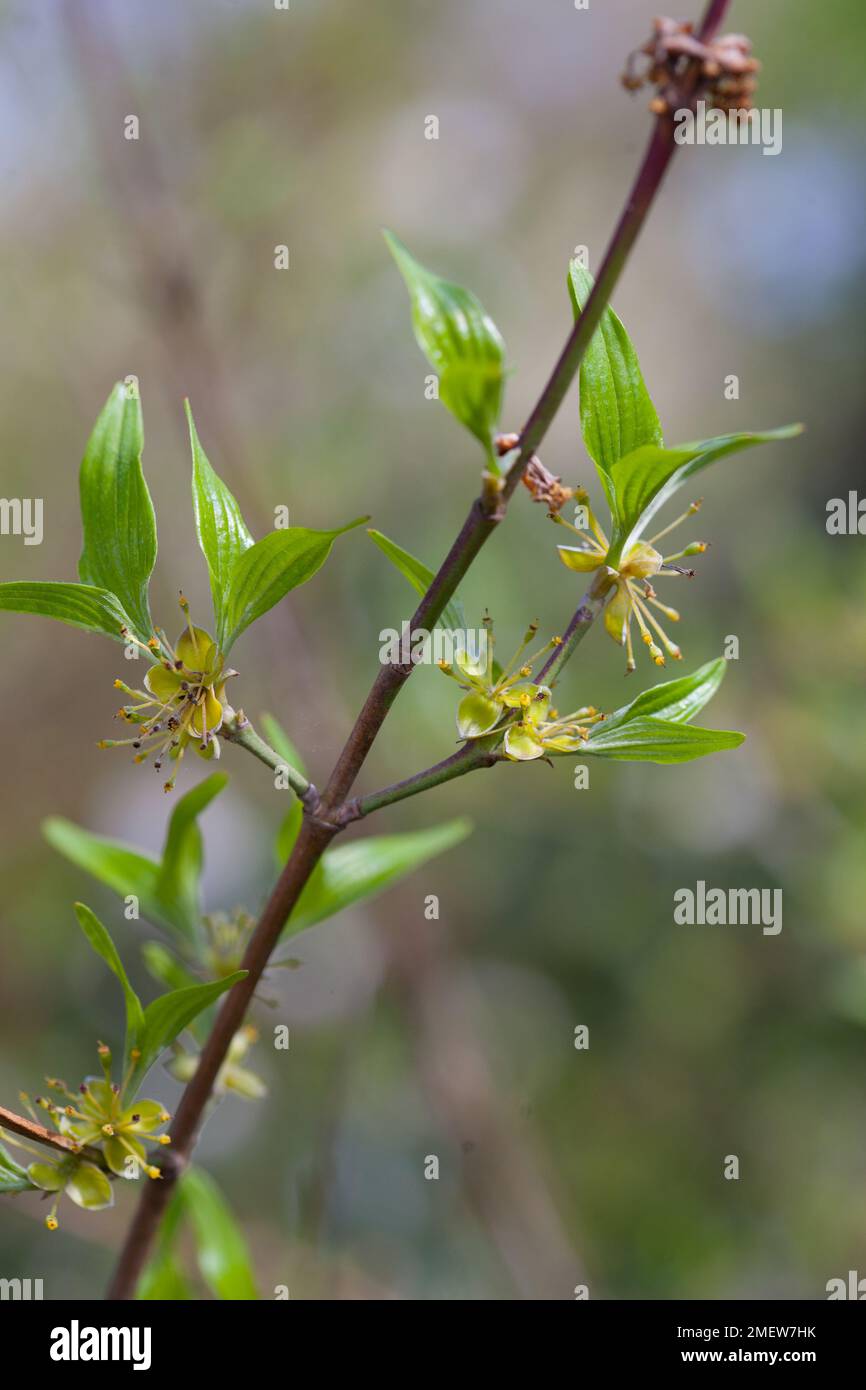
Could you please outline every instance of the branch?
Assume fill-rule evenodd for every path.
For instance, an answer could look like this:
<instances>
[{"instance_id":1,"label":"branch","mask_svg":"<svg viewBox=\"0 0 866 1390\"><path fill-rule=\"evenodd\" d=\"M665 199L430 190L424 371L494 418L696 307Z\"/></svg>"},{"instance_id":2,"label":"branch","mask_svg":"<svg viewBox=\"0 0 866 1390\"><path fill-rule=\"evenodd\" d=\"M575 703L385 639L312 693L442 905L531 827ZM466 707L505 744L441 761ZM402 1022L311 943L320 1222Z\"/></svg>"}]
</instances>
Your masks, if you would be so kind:
<instances>
[{"instance_id":1,"label":"branch","mask_svg":"<svg viewBox=\"0 0 866 1390\"><path fill-rule=\"evenodd\" d=\"M107 1296L113 1299L131 1299L176 1179L191 1153L207 1101L234 1034L241 1025L271 953L309 877L340 826L331 819L345 801L393 703L414 668L411 664L382 666L337 762L315 814L308 809L291 855L265 907L241 964L248 974L226 994L194 1074L185 1091L172 1126L173 1150L162 1182L149 1183L142 1194ZM675 152L673 117L658 115L649 145L591 294L520 437L519 453L499 492L488 481L473 504L459 534L412 618L411 630L432 629L482 547L504 517L509 500L563 400ZM711 37L724 15L730 0L711 0L699 32L702 40ZM684 100L693 92L698 80L698 64L692 64L683 81Z\"/></svg>"},{"instance_id":2,"label":"branch","mask_svg":"<svg viewBox=\"0 0 866 1390\"><path fill-rule=\"evenodd\" d=\"M491 767L503 760L503 756L490 750L486 745L480 748L475 740L468 742L454 754L429 768L373 793L346 802L332 813L332 820L342 828L354 821L385 807L481 768Z\"/></svg>"},{"instance_id":3,"label":"branch","mask_svg":"<svg viewBox=\"0 0 866 1390\"><path fill-rule=\"evenodd\" d=\"M598 571L589 588L583 596L563 635L562 644L554 649L538 673L533 679L535 684L546 684L552 687L559 678L563 668L605 606L613 582L609 572L603 568Z\"/></svg>"},{"instance_id":4,"label":"branch","mask_svg":"<svg viewBox=\"0 0 866 1390\"><path fill-rule=\"evenodd\" d=\"M238 711L232 720L223 725L220 731L225 739L247 750L275 772L279 771L283 772L291 788L301 801L305 802L314 800L316 793L312 783L298 770L291 765L258 734L242 711Z\"/></svg>"},{"instance_id":5,"label":"branch","mask_svg":"<svg viewBox=\"0 0 866 1390\"><path fill-rule=\"evenodd\" d=\"M102 1158L98 1151L90 1150L75 1143L75 1141L31 1119L19 1115L0 1105L0 1130L6 1130L23 1138L45 1145L66 1155L93 1156L102 1167Z\"/></svg>"}]
</instances>

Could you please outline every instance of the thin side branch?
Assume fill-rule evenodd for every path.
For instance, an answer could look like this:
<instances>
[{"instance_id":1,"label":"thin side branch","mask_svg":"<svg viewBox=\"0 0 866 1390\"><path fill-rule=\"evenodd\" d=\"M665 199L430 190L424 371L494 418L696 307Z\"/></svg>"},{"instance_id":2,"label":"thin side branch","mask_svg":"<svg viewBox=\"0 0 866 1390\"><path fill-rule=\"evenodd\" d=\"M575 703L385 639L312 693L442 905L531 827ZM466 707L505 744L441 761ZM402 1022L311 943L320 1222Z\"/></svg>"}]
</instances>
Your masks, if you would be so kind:
<instances>
[{"instance_id":1,"label":"thin side branch","mask_svg":"<svg viewBox=\"0 0 866 1390\"><path fill-rule=\"evenodd\" d=\"M332 818L341 828L380 809L482 768L491 767L504 759L501 755L470 741L452 755L429 768L363 797L353 798L335 811Z\"/></svg>"},{"instance_id":2,"label":"thin side branch","mask_svg":"<svg viewBox=\"0 0 866 1390\"><path fill-rule=\"evenodd\" d=\"M88 1151L68 1137L25 1117L0 1106L0 1129L16 1134L20 1137L49 1147L66 1155L75 1154L84 1156ZM94 1153L98 1163L102 1163L101 1155Z\"/></svg>"},{"instance_id":3,"label":"thin side branch","mask_svg":"<svg viewBox=\"0 0 866 1390\"><path fill-rule=\"evenodd\" d=\"M257 733L248 719L240 711L233 719L224 724L220 732L225 739L245 749L275 772L282 772L291 788L302 801L309 801L315 798L315 789L307 778L290 764Z\"/></svg>"}]
</instances>

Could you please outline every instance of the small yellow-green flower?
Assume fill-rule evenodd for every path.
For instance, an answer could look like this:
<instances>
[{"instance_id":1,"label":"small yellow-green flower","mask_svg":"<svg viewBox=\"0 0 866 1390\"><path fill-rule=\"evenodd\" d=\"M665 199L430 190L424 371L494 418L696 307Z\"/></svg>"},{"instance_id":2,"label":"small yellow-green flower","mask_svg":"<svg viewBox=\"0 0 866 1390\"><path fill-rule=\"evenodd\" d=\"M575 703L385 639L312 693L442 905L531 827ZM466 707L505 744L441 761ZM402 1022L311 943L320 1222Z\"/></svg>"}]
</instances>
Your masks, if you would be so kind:
<instances>
[{"instance_id":1,"label":"small yellow-green flower","mask_svg":"<svg viewBox=\"0 0 866 1390\"><path fill-rule=\"evenodd\" d=\"M26 1172L34 1186L57 1196L45 1223L49 1230L57 1229L57 1205L64 1192L78 1205L94 1211L113 1204L113 1194L107 1170L123 1178L137 1178L142 1171L154 1180L162 1176L160 1169L152 1163L142 1139L165 1146L171 1142L168 1134L155 1134L172 1118L159 1101L142 1098L126 1100L124 1094L128 1080L121 1086L111 1081L111 1050L103 1043L97 1047L103 1067L103 1077L87 1077L73 1094L59 1078L46 1078L52 1097L35 1097L35 1104L47 1115L59 1133L72 1140L78 1150L98 1151L105 1166L101 1167L85 1154L73 1152L54 1161L40 1160L30 1164ZM35 1120L36 1115L25 1094L20 1098ZM129 1071L130 1075L138 1056L133 1049Z\"/></svg>"},{"instance_id":2,"label":"small yellow-green flower","mask_svg":"<svg viewBox=\"0 0 866 1390\"><path fill-rule=\"evenodd\" d=\"M521 712L520 720L507 726L503 745L506 756L513 761L529 761L551 754L565 754L580 750L589 735L589 727L605 718L592 706L584 707L562 718L551 706L551 690L544 685L535 685L521 695L519 707Z\"/></svg>"},{"instance_id":3,"label":"small yellow-green flower","mask_svg":"<svg viewBox=\"0 0 866 1390\"><path fill-rule=\"evenodd\" d=\"M681 648L669 638L650 608L660 611L670 622L679 622L680 616L676 610L660 602L650 581L657 576L693 576L695 572L674 564L678 560L701 553L707 548L704 542L694 542L675 555L663 556L653 545L682 521L696 513L701 505L699 501L692 504L682 516L647 541L638 541L626 550L613 571L615 591L604 612L605 629L617 644L625 647L627 656L626 672L635 670L631 621L636 619L640 635L656 665L665 666L665 652L678 661L682 656ZM581 546L558 546L559 557L570 570L588 574L606 564L610 546L607 536L590 509L585 493L575 494L586 509L592 534L587 535L556 514L552 519L574 531L581 539Z\"/></svg>"},{"instance_id":4,"label":"small yellow-green flower","mask_svg":"<svg viewBox=\"0 0 866 1390\"><path fill-rule=\"evenodd\" d=\"M122 740L101 740L100 748L127 746L135 749L135 762L143 762L152 756L155 769L160 770L165 756L178 765L187 747L192 744L199 756L208 759L220 757L219 729L234 712L225 700L225 683L236 671L224 667L224 658L209 634L189 621L189 605L181 596L181 606L187 618L187 625L173 647L163 632L156 633L145 645L125 629L124 638L157 659L144 678L144 689L134 689L118 679L114 686L134 699L118 711L117 717L140 727L133 738ZM165 785L166 793L173 789L177 773L176 767Z\"/></svg>"},{"instance_id":5,"label":"small yellow-green flower","mask_svg":"<svg viewBox=\"0 0 866 1390\"><path fill-rule=\"evenodd\" d=\"M492 732L506 711L521 706L526 682L531 675L533 665L538 658L561 644L561 637L554 637L539 651L528 657L523 655L536 634L539 625L532 622L517 650L506 667L497 672L494 660L494 637L492 620L485 614L484 624L486 639L480 652L470 652L462 648L455 653L456 673L452 664L442 661L438 663L441 670L456 680L468 693L460 702L457 712L457 728L460 739L479 738Z\"/></svg>"},{"instance_id":6,"label":"small yellow-green flower","mask_svg":"<svg viewBox=\"0 0 866 1390\"><path fill-rule=\"evenodd\" d=\"M214 1093L219 1095L231 1092L245 1099L257 1100L267 1095L267 1087L261 1078L245 1066L240 1065L247 1053L258 1037L257 1030L251 1025L245 1025L234 1034L224 1062L218 1073L214 1086ZM188 1052L178 1044L175 1048L175 1055L167 1065L167 1069L174 1078L184 1084L189 1082L198 1068L199 1058L196 1054Z\"/></svg>"}]
</instances>

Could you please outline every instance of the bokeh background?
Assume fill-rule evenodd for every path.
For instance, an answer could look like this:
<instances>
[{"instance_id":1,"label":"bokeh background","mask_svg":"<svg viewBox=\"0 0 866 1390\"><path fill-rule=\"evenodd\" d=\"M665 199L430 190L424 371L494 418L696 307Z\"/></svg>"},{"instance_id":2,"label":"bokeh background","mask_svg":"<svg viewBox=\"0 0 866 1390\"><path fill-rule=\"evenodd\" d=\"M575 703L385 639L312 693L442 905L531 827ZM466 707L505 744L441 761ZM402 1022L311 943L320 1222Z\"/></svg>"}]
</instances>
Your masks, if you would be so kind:
<instances>
[{"instance_id":1,"label":"bokeh background","mask_svg":"<svg viewBox=\"0 0 866 1390\"><path fill-rule=\"evenodd\" d=\"M598 1298L822 1297L827 1279L866 1267L866 885L863 709L866 579L863 538L826 535L826 501L862 485L864 8L855 0L737 2L727 27L748 31L765 65L758 102L784 110L784 150L686 148L679 155L614 301L637 347L669 442L804 419L802 439L730 460L707 474L698 533L713 545L681 602L686 663L707 661L735 634L741 651L706 722L747 731L744 750L679 769L593 763L589 790L574 790L570 764L494 770L386 812L367 833L472 816L473 838L385 896L297 938L298 968L269 983L254 1062L271 1087L266 1104L225 1101L207 1127L198 1156L229 1197L252 1246L263 1296L438 1299L567 1298L582 1280ZM207 578L193 535L182 399L191 396L203 444L262 535L283 503L297 524L332 526L360 513L432 566L442 557L477 485L478 446L424 391L425 365L411 335L405 290L379 234L390 225L424 262L475 290L504 332L512 369L503 425L520 427L568 330L567 257L584 243L596 268L647 136L646 94L630 97L616 82L626 54L648 35L656 0L600 0L581 13L567 0L292 0L288 14L264 0L80 0L31 6L19 0L0 9L0 251L4 331L0 340L2 495L45 498L45 543L0 538L0 578L73 578L80 544L76 472L86 438L113 380L139 375L160 544L153 608L168 625L179 586L207 613ZM0 787L0 1101L58 1071L74 1079L92 1069L94 1039L120 1029L118 990L84 945L70 907L81 896L105 917L143 994L151 997L136 945L150 932L45 845L39 825L54 812L155 851L170 811L157 774L93 746L110 732L120 648L45 620L2 617ZM361 531L343 540L326 568L244 637L234 654L244 708L278 714L321 780L376 669L380 630L411 616L410 591ZM490 606L505 647L532 617L561 630L577 595L543 514L523 493L463 587L470 615ZM126 1192L112 1212L87 1217L66 1203L61 1231L49 1237L29 1196L0 1203L0 1275L43 1276L48 1297L99 1298L133 1206ZM229 748L230 787L205 815L208 907L259 907L274 877L272 841L283 807L262 767ZM453 685L422 668L402 695L362 777L368 790L435 761L453 749ZM700 878L715 886L783 888L784 930L675 926L672 894ZM656 678L647 664L625 685L618 651L599 630L582 647L564 682L576 698L612 708ZM579 436L575 391L551 431L542 458L557 473L596 488ZM291 1025L287 1054L267 1045L274 1021ZM140 116L140 141L123 140L125 115ZM440 895L440 921L424 921L424 897ZM289 245L291 269L274 270L274 245ZM726 1154L740 1156L740 1181L723 1179ZM440 1157L440 1181L424 1180L425 1155ZM727 374L740 376L740 400L723 398ZM590 1027L590 1050L574 1050L576 1025ZM149 1085L171 1101L178 1089L162 1075ZM423 138L428 114L440 118L439 141Z\"/></svg>"}]
</instances>

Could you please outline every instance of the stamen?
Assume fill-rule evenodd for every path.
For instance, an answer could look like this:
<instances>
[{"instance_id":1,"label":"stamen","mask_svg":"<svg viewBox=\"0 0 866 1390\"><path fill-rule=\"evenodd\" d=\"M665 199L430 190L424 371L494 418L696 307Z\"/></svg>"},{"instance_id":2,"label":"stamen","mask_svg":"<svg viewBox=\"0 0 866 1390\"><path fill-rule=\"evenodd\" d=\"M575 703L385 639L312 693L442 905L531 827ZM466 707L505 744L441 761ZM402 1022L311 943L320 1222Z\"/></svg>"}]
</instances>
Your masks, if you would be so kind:
<instances>
[{"instance_id":1,"label":"stamen","mask_svg":"<svg viewBox=\"0 0 866 1390\"><path fill-rule=\"evenodd\" d=\"M648 539L647 544L654 545L659 539L668 534L691 516L695 514L699 511L704 499L700 498L695 502L693 502L685 512L667 526L657 533L652 537Z\"/></svg>"}]
</instances>

